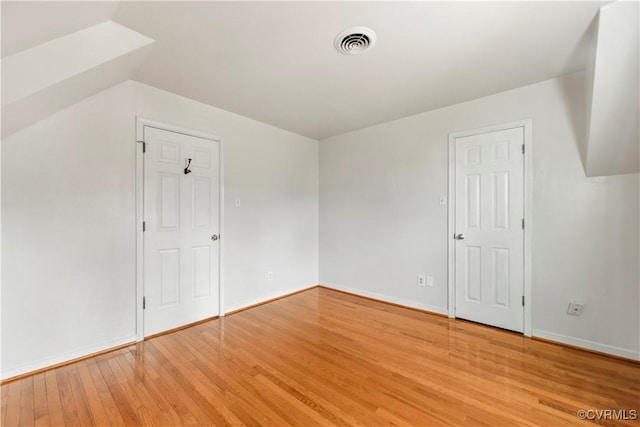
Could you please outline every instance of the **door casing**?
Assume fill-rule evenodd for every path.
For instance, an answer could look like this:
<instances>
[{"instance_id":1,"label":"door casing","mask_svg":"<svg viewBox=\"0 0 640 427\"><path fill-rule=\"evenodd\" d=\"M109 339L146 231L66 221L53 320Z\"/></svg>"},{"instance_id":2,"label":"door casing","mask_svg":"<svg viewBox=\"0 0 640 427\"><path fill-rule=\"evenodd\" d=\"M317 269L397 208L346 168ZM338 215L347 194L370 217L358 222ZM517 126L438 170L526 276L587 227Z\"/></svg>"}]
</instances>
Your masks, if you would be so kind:
<instances>
[{"instance_id":1,"label":"door casing","mask_svg":"<svg viewBox=\"0 0 640 427\"><path fill-rule=\"evenodd\" d=\"M142 229L144 218L144 156L142 150L142 144L144 140L144 127L146 126L219 142L219 184L220 188L219 197L219 232L221 237L219 245L219 267L218 271L219 277L219 317L225 316L224 306L224 188L224 144L222 138L208 133L193 130L144 118L137 116L136 121L136 251L136 342L144 341L144 318L143 307L144 285L144 238Z\"/></svg>"},{"instance_id":2,"label":"door casing","mask_svg":"<svg viewBox=\"0 0 640 427\"><path fill-rule=\"evenodd\" d=\"M523 127L525 149L524 158L524 217L525 221L524 234L524 294L525 298L523 327L525 336L532 337L532 236L533 224L532 205L533 185L532 162L532 123L531 118L519 121L476 129L468 131L449 133L448 201L448 224L447 228L448 270L447 288L448 300L448 315L451 319L455 317L455 242L453 238L455 231L455 217L456 207L455 203L456 173L456 154L455 145L458 138L516 128Z\"/></svg>"}]
</instances>

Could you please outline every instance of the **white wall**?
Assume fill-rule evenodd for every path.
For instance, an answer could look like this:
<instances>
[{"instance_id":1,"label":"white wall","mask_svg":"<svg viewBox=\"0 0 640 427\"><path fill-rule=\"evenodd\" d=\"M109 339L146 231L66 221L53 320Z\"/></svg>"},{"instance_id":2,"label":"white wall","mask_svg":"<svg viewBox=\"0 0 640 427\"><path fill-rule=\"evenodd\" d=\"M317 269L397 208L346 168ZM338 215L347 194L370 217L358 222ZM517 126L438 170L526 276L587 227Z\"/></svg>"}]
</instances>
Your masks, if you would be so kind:
<instances>
[{"instance_id":1,"label":"white wall","mask_svg":"<svg viewBox=\"0 0 640 427\"><path fill-rule=\"evenodd\" d=\"M138 83L126 82L91 97L2 140L2 377L4 378L134 340L135 331L135 115L215 134L225 139L225 270L226 310L232 310L313 285L318 282L318 257L321 263L321 282L396 302L442 312L446 312L446 207L438 205L438 197L447 191L447 133L528 118L533 120L534 214L533 328L536 335L637 358L639 343L639 174L585 178L575 139L584 128L581 75L576 74L331 138L320 143L320 258L318 252L318 142ZM569 317L565 313L570 298L587 304L582 317ZM415 287L416 275L421 272L435 276L434 288ZM266 271L274 271L274 281L266 281ZM242 207L236 209L234 199L241 198Z\"/></svg>"},{"instance_id":2,"label":"white wall","mask_svg":"<svg viewBox=\"0 0 640 427\"><path fill-rule=\"evenodd\" d=\"M135 115L219 135L224 140L225 186L225 231L222 237L225 248L225 298L227 311L315 285L318 281L318 145L316 141L135 82L125 82L82 101L2 140L2 353L1 376L6 378L135 340L135 235ZM267 271L274 272L274 281L267 281ZM237 209L234 202L239 196L242 204Z\"/></svg>"},{"instance_id":3,"label":"white wall","mask_svg":"<svg viewBox=\"0 0 640 427\"><path fill-rule=\"evenodd\" d=\"M323 140L320 145L320 282L333 287L443 313L447 307L447 207L438 205L438 196L447 194L447 146L449 133L531 118L533 127L533 239L533 335L638 359L640 330L639 217L639 174L585 178L576 138L584 137L583 75L578 73ZM581 317L572 317L565 313L570 299L587 304ZM416 287L416 276L419 272L434 276L434 288Z\"/></svg>"},{"instance_id":4,"label":"white wall","mask_svg":"<svg viewBox=\"0 0 640 427\"><path fill-rule=\"evenodd\" d=\"M141 117L207 132L223 138L224 152L225 229L222 237L225 253L224 271L226 312L318 284L318 142L280 129L139 83L135 83L137 114ZM273 281L266 280L268 271L273 272ZM238 197L241 201L241 207L237 208L234 203Z\"/></svg>"},{"instance_id":5,"label":"white wall","mask_svg":"<svg viewBox=\"0 0 640 427\"><path fill-rule=\"evenodd\" d=\"M135 148L131 141L135 139L133 85L125 82L74 105L2 140L2 374L4 378L131 341L135 335Z\"/></svg>"}]
</instances>

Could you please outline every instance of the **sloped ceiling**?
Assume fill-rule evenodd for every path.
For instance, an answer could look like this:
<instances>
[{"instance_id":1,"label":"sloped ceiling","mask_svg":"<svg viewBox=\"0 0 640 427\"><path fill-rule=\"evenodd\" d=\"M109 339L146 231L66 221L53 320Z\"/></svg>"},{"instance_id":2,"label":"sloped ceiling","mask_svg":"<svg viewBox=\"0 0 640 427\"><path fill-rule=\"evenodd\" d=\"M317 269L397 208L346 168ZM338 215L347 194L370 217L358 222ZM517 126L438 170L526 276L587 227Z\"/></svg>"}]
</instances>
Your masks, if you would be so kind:
<instances>
[{"instance_id":1,"label":"sloped ceiling","mask_svg":"<svg viewBox=\"0 0 640 427\"><path fill-rule=\"evenodd\" d=\"M578 70L585 66L586 30L603 2L199 2L12 2L2 1L2 53L4 57L110 19L157 41L134 78L142 82L300 134L319 139L521 86ZM360 56L345 56L334 50L333 41L338 33L350 26L368 26L378 34L378 43L374 49Z\"/></svg>"},{"instance_id":2,"label":"sloped ceiling","mask_svg":"<svg viewBox=\"0 0 640 427\"><path fill-rule=\"evenodd\" d=\"M205 1L2 2L2 133L3 137L110 86L129 78L319 140L346 132L496 93L586 68L587 127L581 147L586 176L636 173L640 170L638 113L640 101L639 89L638 2L229 2ZM336 34L350 26L368 26L378 34L377 46L361 56L343 56L332 47Z\"/></svg>"},{"instance_id":3,"label":"sloped ceiling","mask_svg":"<svg viewBox=\"0 0 640 427\"><path fill-rule=\"evenodd\" d=\"M603 2L190 2L122 2L114 15L114 20L158 41L137 76L140 81L313 138L319 139L525 85L575 71L584 67L586 46L583 39L586 30ZM339 54L332 46L336 35L350 26L368 26L378 34L378 44L370 51L357 57Z\"/></svg>"},{"instance_id":4,"label":"sloped ceiling","mask_svg":"<svg viewBox=\"0 0 640 427\"><path fill-rule=\"evenodd\" d=\"M583 145L583 157L586 176L598 176L636 173L640 171L640 3L628 1L609 4L601 9L595 22L595 34L593 50L587 68L587 121L586 140Z\"/></svg>"},{"instance_id":5,"label":"sloped ceiling","mask_svg":"<svg viewBox=\"0 0 640 427\"><path fill-rule=\"evenodd\" d=\"M107 21L38 45L2 58L2 137L7 136L60 110L100 91L133 77L146 56L154 40L111 21Z\"/></svg>"},{"instance_id":6,"label":"sloped ceiling","mask_svg":"<svg viewBox=\"0 0 640 427\"><path fill-rule=\"evenodd\" d=\"M95 25L110 20L118 7L119 1L90 2L72 1L59 2L39 1L1 1L2 26L1 57L9 56L49 41Z\"/></svg>"}]
</instances>

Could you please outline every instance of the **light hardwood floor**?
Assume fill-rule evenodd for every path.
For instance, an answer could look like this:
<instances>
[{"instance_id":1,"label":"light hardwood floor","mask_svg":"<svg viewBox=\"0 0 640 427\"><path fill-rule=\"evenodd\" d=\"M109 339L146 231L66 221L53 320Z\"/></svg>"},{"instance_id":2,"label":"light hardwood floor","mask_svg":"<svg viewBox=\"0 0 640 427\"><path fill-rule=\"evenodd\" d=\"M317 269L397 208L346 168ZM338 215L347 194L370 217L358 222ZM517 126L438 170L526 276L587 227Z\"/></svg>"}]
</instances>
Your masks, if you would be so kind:
<instances>
[{"instance_id":1,"label":"light hardwood floor","mask_svg":"<svg viewBox=\"0 0 640 427\"><path fill-rule=\"evenodd\" d=\"M640 365L525 338L521 335L463 321L423 313L320 288L314 289L106 354L2 385L2 425L212 425L287 426L479 425L502 426L531 425L552 426L577 424L638 425L639 421L579 421L577 410L640 410Z\"/></svg>"}]
</instances>

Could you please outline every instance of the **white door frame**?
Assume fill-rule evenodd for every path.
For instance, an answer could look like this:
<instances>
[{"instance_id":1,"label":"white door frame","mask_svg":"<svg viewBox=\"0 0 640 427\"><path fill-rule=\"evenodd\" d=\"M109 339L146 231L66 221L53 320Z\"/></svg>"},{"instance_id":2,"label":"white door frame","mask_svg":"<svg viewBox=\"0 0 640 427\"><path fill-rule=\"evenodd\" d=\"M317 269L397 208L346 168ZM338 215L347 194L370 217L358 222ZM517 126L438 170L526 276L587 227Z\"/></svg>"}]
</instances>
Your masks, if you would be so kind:
<instances>
[{"instance_id":1,"label":"white door frame","mask_svg":"<svg viewBox=\"0 0 640 427\"><path fill-rule=\"evenodd\" d=\"M224 316L224 244L224 159L223 140L218 136L144 118L136 117L136 338L137 342L144 340L144 319L143 306L144 284L144 243L142 227L144 219L144 159L141 145L144 141L144 127L146 126L191 136L215 141L219 143L219 233L221 237L219 241L219 309L219 317Z\"/></svg>"},{"instance_id":2,"label":"white door frame","mask_svg":"<svg viewBox=\"0 0 640 427\"><path fill-rule=\"evenodd\" d=\"M448 213L447 241L448 253L448 314L449 318L455 318L455 248L453 236L455 232L454 226L455 222L455 198L456 157L455 142L458 138L521 127L523 128L525 149L524 158L524 216L525 220L524 235L524 294L525 300L523 325L524 335L528 337L532 335L532 241L533 220L532 211L533 184L532 153L532 119L527 119L514 122L477 129L469 131L449 133L449 142Z\"/></svg>"}]
</instances>

